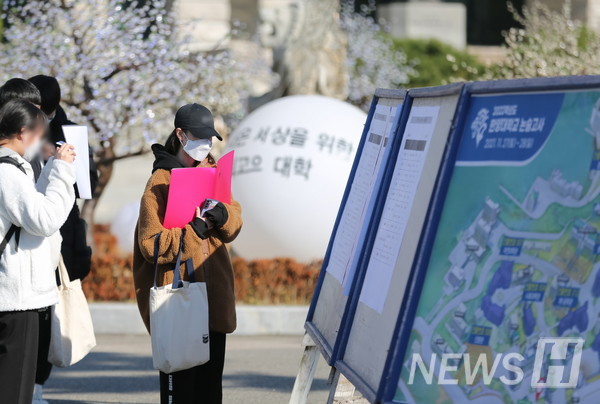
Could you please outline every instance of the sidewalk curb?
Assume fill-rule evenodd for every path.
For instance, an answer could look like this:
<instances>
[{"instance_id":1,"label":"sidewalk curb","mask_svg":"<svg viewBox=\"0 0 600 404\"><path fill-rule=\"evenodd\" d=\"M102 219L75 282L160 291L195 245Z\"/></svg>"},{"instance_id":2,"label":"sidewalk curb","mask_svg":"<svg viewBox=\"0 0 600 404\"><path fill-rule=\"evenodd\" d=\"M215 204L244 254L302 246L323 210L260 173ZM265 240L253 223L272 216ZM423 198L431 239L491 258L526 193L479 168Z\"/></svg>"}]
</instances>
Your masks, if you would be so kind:
<instances>
[{"instance_id":1,"label":"sidewalk curb","mask_svg":"<svg viewBox=\"0 0 600 404\"><path fill-rule=\"evenodd\" d=\"M239 335L302 335L304 331L304 324L308 310L308 306L264 306L238 305L236 309L237 313L237 329L234 334ZM148 334L142 321L136 303L91 303L89 305L96 334L126 334L135 335Z\"/></svg>"}]
</instances>

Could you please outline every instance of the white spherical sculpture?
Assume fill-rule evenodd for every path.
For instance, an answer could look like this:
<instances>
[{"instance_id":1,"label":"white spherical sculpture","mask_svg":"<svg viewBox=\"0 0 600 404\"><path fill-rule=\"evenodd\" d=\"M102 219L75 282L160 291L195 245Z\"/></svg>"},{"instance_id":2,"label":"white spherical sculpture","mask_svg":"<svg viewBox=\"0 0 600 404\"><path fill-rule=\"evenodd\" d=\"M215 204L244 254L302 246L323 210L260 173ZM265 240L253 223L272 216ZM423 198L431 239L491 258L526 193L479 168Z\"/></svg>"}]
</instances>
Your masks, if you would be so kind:
<instances>
[{"instance_id":1,"label":"white spherical sculpture","mask_svg":"<svg viewBox=\"0 0 600 404\"><path fill-rule=\"evenodd\" d=\"M140 205L140 201L136 201L127 204L121 208L111 225L110 229L112 234L117 238L119 248L124 252L133 253L135 229L139 215Z\"/></svg>"},{"instance_id":2,"label":"white spherical sculpture","mask_svg":"<svg viewBox=\"0 0 600 404\"><path fill-rule=\"evenodd\" d=\"M226 151L235 150L235 157L233 181L233 197L242 204L244 227L233 245L234 252L245 259L288 257L301 261L323 258L360 139L367 114L350 104L323 96L307 95L285 97L266 104L249 115L230 136Z\"/></svg>"}]
</instances>

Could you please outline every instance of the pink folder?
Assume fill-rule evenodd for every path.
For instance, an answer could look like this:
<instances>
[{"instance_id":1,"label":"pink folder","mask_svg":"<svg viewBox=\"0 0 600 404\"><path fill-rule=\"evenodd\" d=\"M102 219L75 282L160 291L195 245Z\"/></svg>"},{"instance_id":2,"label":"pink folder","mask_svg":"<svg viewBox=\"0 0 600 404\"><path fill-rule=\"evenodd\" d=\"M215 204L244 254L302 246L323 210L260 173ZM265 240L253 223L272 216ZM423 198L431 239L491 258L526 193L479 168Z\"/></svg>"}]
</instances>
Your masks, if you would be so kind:
<instances>
[{"instance_id":1,"label":"pink folder","mask_svg":"<svg viewBox=\"0 0 600 404\"><path fill-rule=\"evenodd\" d=\"M231 203L231 186L234 152L232 151L222 157L218 162L216 168L208 167L183 168L172 170L166 211L163 226L168 229L173 228L182 228L192 221L195 215L197 207L201 206L206 199L214 199L227 204Z\"/></svg>"}]
</instances>

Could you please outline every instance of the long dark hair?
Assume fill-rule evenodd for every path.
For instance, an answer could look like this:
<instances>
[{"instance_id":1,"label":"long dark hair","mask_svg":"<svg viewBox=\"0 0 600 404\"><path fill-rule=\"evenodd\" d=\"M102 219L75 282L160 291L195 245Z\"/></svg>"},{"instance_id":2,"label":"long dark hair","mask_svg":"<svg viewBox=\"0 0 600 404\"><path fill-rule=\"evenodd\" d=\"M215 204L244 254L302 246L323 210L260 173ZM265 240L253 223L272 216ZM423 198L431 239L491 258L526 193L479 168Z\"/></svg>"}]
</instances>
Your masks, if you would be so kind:
<instances>
[{"instance_id":1,"label":"long dark hair","mask_svg":"<svg viewBox=\"0 0 600 404\"><path fill-rule=\"evenodd\" d=\"M164 146L166 151L171 154L173 155L177 155L181 146L181 144L176 134L176 129L174 129L169 136L166 141Z\"/></svg>"},{"instance_id":2,"label":"long dark hair","mask_svg":"<svg viewBox=\"0 0 600 404\"><path fill-rule=\"evenodd\" d=\"M9 139L18 134L19 134L22 128L33 129L39 125L46 125L46 115L41 110L31 103L27 101L19 99L15 99L7 102L0 110L0 139Z\"/></svg>"},{"instance_id":3,"label":"long dark hair","mask_svg":"<svg viewBox=\"0 0 600 404\"><path fill-rule=\"evenodd\" d=\"M173 155L177 155L181 147L181 143L176 133L176 129L174 129L169 136L166 141L164 147L168 153ZM209 152L208 159L209 164L215 164L216 162L213 156ZM189 136L188 132L184 131L188 137Z\"/></svg>"}]
</instances>

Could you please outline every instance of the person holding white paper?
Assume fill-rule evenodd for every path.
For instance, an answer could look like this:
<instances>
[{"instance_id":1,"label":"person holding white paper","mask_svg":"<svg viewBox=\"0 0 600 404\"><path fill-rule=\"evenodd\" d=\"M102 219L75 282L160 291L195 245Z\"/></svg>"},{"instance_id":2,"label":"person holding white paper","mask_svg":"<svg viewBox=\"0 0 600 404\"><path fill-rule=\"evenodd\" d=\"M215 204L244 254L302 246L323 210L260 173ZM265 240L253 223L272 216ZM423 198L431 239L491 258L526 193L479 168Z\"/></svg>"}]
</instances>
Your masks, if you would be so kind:
<instances>
[{"instance_id":1,"label":"person holding white paper","mask_svg":"<svg viewBox=\"0 0 600 404\"><path fill-rule=\"evenodd\" d=\"M34 105L26 101L17 99L7 102L0 110L0 237L4 239L0 244L0 346L0 392L3 402L14 404L31 404L33 395L38 345L39 311L57 303L57 297L55 272L60 256L52 243L67 218L75 199L73 187L75 180L73 164L75 157L73 146L67 144L57 149L55 156L48 161L41 174L42 182L35 184L33 170L24 156L38 149L46 128L46 115Z\"/></svg>"},{"instance_id":2,"label":"person holding white paper","mask_svg":"<svg viewBox=\"0 0 600 404\"><path fill-rule=\"evenodd\" d=\"M236 324L233 268L226 244L232 242L240 232L242 224L240 204L232 200L230 204L218 202L202 216L199 206L194 219L182 228L167 229L163 226L172 169L191 167L215 167L215 160L210 154L213 138L222 139L214 129L213 118L209 110L198 104L188 104L178 111L175 120L175 128L167 140L165 146L158 144L151 146L155 156L153 173L148 182L141 201L140 214L135 235L133 267L137 301L141 315L148 329L150 318L149 295L155 279L154 259L157 259L156 286L172 284L174 275L173 268L181 251L181 269L185 279L189 279L186 263L191 264L195 281L205 282L208 294L209 333L203 343L210 343L210 360L204 364L170 374L160 373L161 403L192 404L196 403L217 404L222 403L222 378L225 354L226 334L235 331Z\"/></svg>"},{"instance_id":3,"label":"person holding white paper","mask_svg":"<svg viewBox=\"0 0 600 404\"><path fill-rule=\"evenodd\" d=\"M87 224L81 217L78 205L73 203L69 216L60 230L62 241L60 249L70 280L82 279L88 274L91 268L91 249L87 244ZM58 82L54 77L39 75L28 79L40 92L40 108L50 119L42 154L38 158L43 164L49 160L55 151L57 142L66 142L63 126L76 126L76 124L68 119L65 112L60 105L61 95L61 90ZM40 312L40 332L36 380L35 399L34 404L46 404L42 397L44 385L51 374L52 366L48 360L48 355L51 331L50 310ZM85 142L84 146L75 147L82 158L88 157L90 183L88 189L93 193L98 182L98 175L91 151ZM77 197L80 197L76 184L74 190Z\"/></svg>"}]
</instances>

